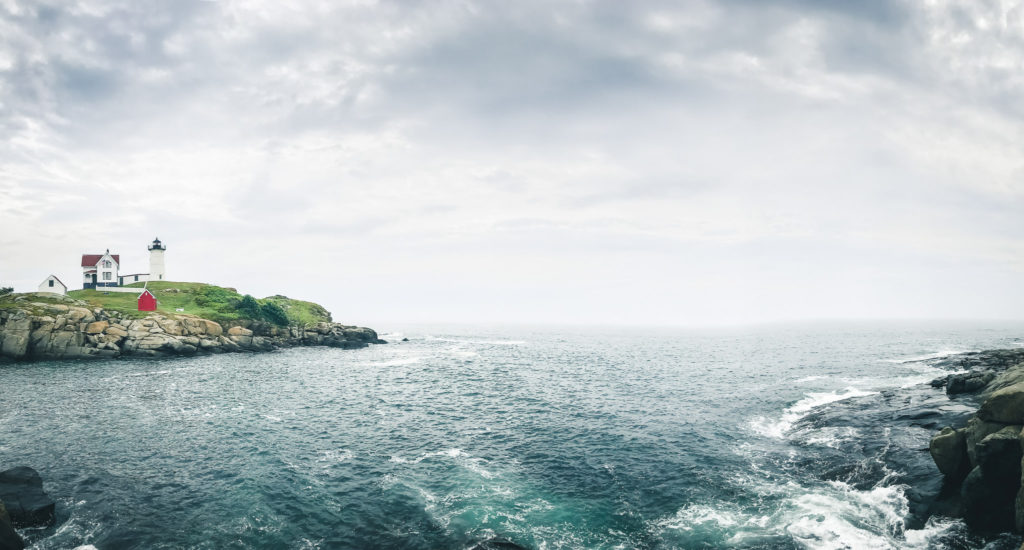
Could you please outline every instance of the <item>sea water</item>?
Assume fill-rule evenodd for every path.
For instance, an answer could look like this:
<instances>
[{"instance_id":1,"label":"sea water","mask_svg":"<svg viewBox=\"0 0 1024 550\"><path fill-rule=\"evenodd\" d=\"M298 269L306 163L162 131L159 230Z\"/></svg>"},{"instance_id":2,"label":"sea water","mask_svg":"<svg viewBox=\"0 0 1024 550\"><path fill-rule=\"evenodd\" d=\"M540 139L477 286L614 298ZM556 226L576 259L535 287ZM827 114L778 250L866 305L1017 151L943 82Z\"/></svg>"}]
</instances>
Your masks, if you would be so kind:
<instances>
[{"instance_id":1,"label":"sea water","mask_svg":"<svg viewBox=\"0 0 1024 550\"><path fill-rule=\"evenodd\" d=\"M1024 325L1001 323L923 324L902 323L822 324L706 330L537 327L379 327L391 343L358 350L316 348L172 359L0 364L0 469L24 464L38 469L58 507L56 526L22 532L37 549L92 547L102 550L126 548L468 548L495 535L529 548L949 548L1012 547L1019 538L973 536L955 519L925 518L915 506L942 482L925 449L947 414L967 415L970 410L925 383L951 371L934 363L958 352L1023 345Z\"/></svg>"}]
</instances>

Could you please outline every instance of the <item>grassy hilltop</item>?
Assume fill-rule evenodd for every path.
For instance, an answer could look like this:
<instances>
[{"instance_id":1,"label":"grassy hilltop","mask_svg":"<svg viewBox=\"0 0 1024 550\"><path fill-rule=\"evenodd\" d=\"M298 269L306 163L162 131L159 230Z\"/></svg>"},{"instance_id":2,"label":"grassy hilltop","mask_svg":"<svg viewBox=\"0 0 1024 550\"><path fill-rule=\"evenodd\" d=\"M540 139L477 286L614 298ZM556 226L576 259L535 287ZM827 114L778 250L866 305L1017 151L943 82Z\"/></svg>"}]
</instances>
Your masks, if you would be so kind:
<instances>
[{"instance_id":1,"label":"grassy hilltop","mask_svg":"<svg viewBox=\"0 0 1024 550\"><path fill-rule=\"evenodd\" d=\"M311 302L291 299L284 296L276 295L261 299L239 294L236 289L201 283L162 281L151 281L147 287L158 300L157 311L168 316L179 314L193 315L219 322L247 319L262 320L279 325L296 325L305 326L324 321L331 321L331 314L320 305ZM148 313L137 311L137 294L105 292L101 289L91 290L68 291L70 297L88 302L92 306L120 312L129 317L143 317ZM124 286L142 289L143 282ZM185 311L177 312L178 307Z\"/></svg>"}]
</instances>

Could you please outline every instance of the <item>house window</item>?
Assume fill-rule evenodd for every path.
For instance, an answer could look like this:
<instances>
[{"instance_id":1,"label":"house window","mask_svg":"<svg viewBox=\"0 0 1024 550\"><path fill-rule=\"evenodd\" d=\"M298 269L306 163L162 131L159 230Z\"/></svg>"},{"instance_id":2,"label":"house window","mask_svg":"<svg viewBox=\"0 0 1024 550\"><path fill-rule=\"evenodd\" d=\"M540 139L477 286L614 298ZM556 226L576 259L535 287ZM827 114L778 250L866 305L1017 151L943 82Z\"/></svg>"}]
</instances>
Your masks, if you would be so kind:
<instances>
[{"instance_id":1,"label":"house window","mask_svg":"<svg viewBox=\"0 0 1024 550\"><path fill-rule=\"evenodd\" d=\"M139 280L139 276L137 274L135 277L134 275L134 280L137 282Z\"/></svg>"},{"instance_id":2,"label":"house window","mask_svg":"<svg viewBox=\"0 0 1024 550\"><path fill-rule=\"evenodd\" d=\"M54 282L52 279L48 281L48 285L49 287L53 287L54 286Z\"/></svg>"},{"instance_id":3,"label":"house window","mask_svg":"<svg viewBox=\"0 0 1024 550\"><path fill-rule=\"evenodd\" d=\"M112 277L110 276L113 275L109 272L104 272L103 275L103 280L107 281L111 280Z\"/></svg>"},{"instance_id":4,"label":"house window","mask_svg":"<svg viewBox=\"0 0 1024 550\"><path fill-rule=\"evenodd\" d=\"M111 266L111 261L107 260L106 259L103 263L103 267L108 268L112 267Z\"/></svg>"}]
</instances>

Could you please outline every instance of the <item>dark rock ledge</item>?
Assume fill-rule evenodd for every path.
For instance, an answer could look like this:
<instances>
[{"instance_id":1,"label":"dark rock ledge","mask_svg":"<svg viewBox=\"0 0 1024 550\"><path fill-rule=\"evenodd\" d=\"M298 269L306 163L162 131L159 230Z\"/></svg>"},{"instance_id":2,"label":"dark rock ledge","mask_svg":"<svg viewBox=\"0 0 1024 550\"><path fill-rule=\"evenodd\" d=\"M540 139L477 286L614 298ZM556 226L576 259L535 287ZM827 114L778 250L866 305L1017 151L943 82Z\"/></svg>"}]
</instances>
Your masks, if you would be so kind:
<instances>
[{"instance_id":1,"label":"dark rock ledge","mask_svg":"<svg viewBox=\"0 0 1024 550\"><path fill-rule=\"evenodd\" d=\"M947 360L943 366L966 368L970 370L933 380L931 385L938 388L944 387L951 398L970 401L978 405L978 411L961 427L946 426L930 440L929 451L936 465L946 479L942 494L933 507L937 514L963 517L968 526L979 532L1024 532L1024 490L1021 483L1024 446L1024 348L968 354Z\"/></svg>"}]
</instances>

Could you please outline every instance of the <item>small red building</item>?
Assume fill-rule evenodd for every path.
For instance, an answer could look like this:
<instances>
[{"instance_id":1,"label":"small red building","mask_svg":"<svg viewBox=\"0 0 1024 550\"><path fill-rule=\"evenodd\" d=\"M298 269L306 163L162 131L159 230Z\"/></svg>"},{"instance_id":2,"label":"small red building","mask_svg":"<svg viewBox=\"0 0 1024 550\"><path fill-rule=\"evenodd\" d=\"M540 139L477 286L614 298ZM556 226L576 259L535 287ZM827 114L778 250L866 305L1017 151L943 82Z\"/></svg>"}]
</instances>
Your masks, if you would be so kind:
<instances>
[{"instance_id":1,"label":"small red building","mask_svg":"<svg viewBox=\"0 0 1024 550\"><path fill-rule=\"evenodd\" d=\"M155 311L157 306L157 301L154 295L147 290L145 290L138 298L138 311Z\"/></svg>"}]
</instances>

